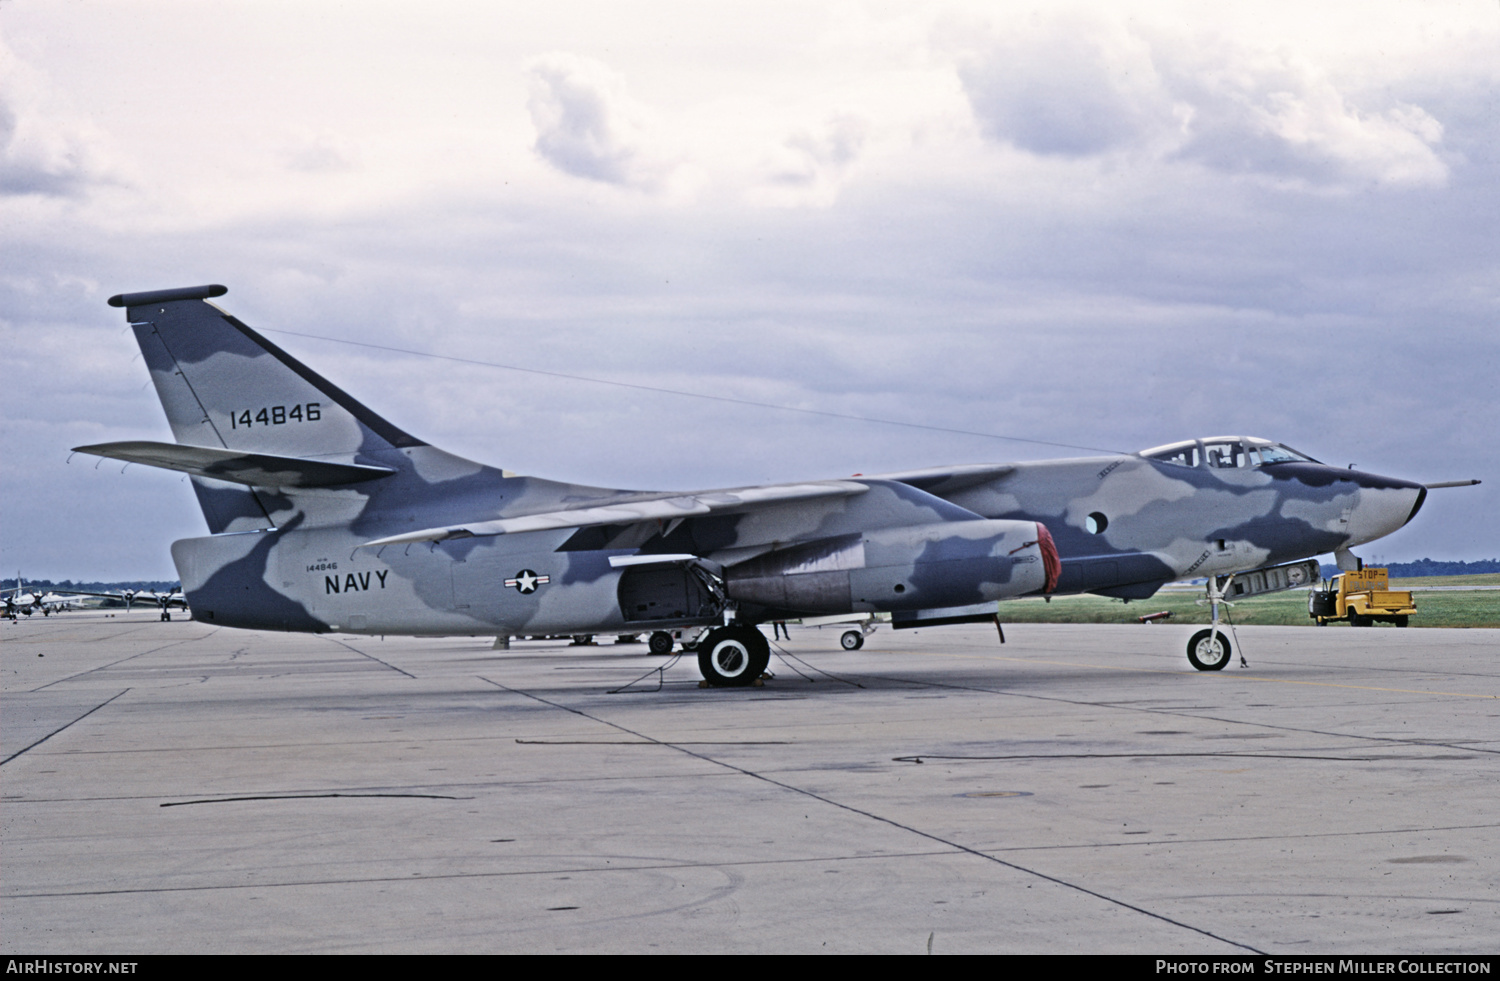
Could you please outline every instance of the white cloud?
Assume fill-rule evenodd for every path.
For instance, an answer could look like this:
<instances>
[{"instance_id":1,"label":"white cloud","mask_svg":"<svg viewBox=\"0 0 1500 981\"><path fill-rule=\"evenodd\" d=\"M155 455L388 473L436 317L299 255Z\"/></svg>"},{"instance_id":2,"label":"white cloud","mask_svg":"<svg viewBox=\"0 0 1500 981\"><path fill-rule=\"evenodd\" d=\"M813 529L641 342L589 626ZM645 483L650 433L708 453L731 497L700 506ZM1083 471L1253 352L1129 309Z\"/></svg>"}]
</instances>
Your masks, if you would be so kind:
<instances>
[{"instance_id":1,"label":"white cloud","mask_svg":"<svg viewBox=\"0 0 1500 981\"><path fill-rule=\"evenodd\" d=\"M1154 160L1192 161L1216 171L1259 178L1284 186L1345 189L1370 185L1441 186L1449 169L1437 150L1444 127L1421 107L1384 98L1384 107L1364 106L1315 65L1285 50L1259 50L1240 43L1122 26L1097 18L1085 22L1060 17L1035 26L989 37L960 57L959 74L983 134L1039 156L1094 157L1123 152Z\"/></svg>"},{"instance_id":2,"label":"white cloud","mask_svg":"<svg viewBox=\"0 0 1500 981\"><path fill-rule=\"evenodd\" d=\"M1422 108L1397 102L1382 111L1361 110L1330 79L1311 64L1283 52L1265 53L1248 51L1226 44L1161 58L1168 85L1176 99L1187 107L1179 156L1226 172L1249 173L1316 186L1355 186L1370 183L1413 186L1439 186L1447 179L1448 169L1434 148L1442 139L1442 125Z\"/></svg>"},{"instance_id":3,"label":"white cloud","mask_svg":"<svg viewBox=\"0 0 1500 981\"><path fill-rule=\"evenodd\" d=\"M1169 106L1157 80L1148 47L1138 39L1106 22L1059 18L1029 29L1013 29L988 40L980 50L967 52L960 60L959 72L982 132L988 136L1037 154L1081 157L1137 144L1170 118Z\"/></svg>"},{"instance_id":4,"label":"white cloud","mask_svg":"<svg viewBox=\"0 0 1500 981\"><path fill-rule=\"evenodd\" d=\"M567 53L555 53L531 60L525 69L531 84L528 107L535 133L534 149L540 158L562 173L600 183L654 193L674 190L674 204L689 203L707 188L752 206L829 207L871 141L872 122L865 112L830 108L818 116L817 102L830 102L824 93L808 93L801 102L777 105L764 98L733 96L709 101L669 115L632 98L621 75L599 61Z\"/></svg>"},{"instance_id":5,"label":"white cloud","mask_svg":"<svg viewBox=\"0 0 1500 981\"><path fill-rule=\"evenodd\" d=\"M856 113L838 112L830 115L820 124L798 128L764 157L759 173L746 176L750 183L747 200L754 204L767 204L780 207L812 206L827 207L835 203L839 190L869 143L871 126L867 118Z\"/></svg>"},{"instance_id":6,"label":"white cloud","mask_svg":"<svg viewBox=\"0 0 1500 981\"><path fill-rule=\"evenodd\" d=\"M342 173L355 169L357 156L343 139L323 133L306 133L287 145L284 152L285 165L289 169L297 172L311 174L327 174Z\"/></svg>"},{"instance_id":7,"label":"white cloud","mask_svg":"<svg viewBox=\"0 0 1500 981\"><path fill-rule=\"evenodd\" d=\"M554 53L531 60L526 69L532 83L528 107L536 133L535 149L542 158L561 171L577 177L625 187L648 190L659 188L673 168L653 140L645 109L629 96L622 77L596 60L565 53Z\"/></svg>"},{"instance_id":8,"label":"white cloud","mask_svg":"<svg viewBox=\"0 0 1500 981\"><path fill-rule=\"evenodd\" d=\"M0 196L77 197L93 184L111 180L97 146L98 136L88 125L46 105L47 85L43 75L21 59L0 38Z\"/></svg>"},{"instance_id":9,"label":"white cloud","mask_svg":"<svg viewBox=\"0 0 1500 981\"><path fill-rule=\"evenodd\" d=\"M773 174L773 180L793 184L808 184L816 182L821 175L842 173L855 161L866 139L868 126L862 118L846 114L838 114L831 117L818 130L802 130L792 136L783 145L795 159L789 165Z\"/></svg>"}]
</instances>

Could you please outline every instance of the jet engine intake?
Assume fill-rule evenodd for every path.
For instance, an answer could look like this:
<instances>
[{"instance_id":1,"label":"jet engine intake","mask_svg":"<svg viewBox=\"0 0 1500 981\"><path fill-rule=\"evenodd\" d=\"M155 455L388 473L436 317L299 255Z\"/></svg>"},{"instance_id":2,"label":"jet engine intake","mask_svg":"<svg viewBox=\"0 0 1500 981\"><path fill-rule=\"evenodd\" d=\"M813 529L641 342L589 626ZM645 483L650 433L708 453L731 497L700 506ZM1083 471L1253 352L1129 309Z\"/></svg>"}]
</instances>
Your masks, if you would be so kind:
<instances>
[{"instance_id":1,"label":"jet engine intake","mask_svg":"<svg viewBox=\"0 0 1500 981\"><path fill-rule=\"evenodd\" d=\"M728 598L773 610L813 614L884 611L962 606L1054 589L1059 565L1051 536L1040 522L978 519L883 529L829 538L764 554L724 570Z\"/></svg>"}]
</instances>

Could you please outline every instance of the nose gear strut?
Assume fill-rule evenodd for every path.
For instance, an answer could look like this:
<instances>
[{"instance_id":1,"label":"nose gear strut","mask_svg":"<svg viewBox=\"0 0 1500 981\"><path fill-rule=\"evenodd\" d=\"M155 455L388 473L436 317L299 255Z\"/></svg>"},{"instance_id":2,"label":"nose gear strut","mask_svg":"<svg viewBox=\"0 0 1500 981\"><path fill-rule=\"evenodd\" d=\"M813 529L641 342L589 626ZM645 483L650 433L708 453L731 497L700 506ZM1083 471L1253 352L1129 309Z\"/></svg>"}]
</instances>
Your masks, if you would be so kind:
<instances>
[{"instance_id":1,"label":"nose gear strut","mask_svg":"<svg viewBox=\"0 0 1500 981\"><path fill-rule=\"evenodd\" d=\"M1206 603L1211 607L1211 627L1194 633L1187 646L1187 655L1191 664L1200 671L1220 671L1231 661L1233 649L1228 636L1222 633L1219 625L1220 617L1220 606L1232 607L1234 605L1225 599L1226 591L1235 576L1231 575L1221 579L1217 576L1210 576L1206 588L1206 598L1197 601L1199 605ZM1249 668L1248 662L1241 651L1240 662L1241 668Z\"/></svg>"}]
</instances>

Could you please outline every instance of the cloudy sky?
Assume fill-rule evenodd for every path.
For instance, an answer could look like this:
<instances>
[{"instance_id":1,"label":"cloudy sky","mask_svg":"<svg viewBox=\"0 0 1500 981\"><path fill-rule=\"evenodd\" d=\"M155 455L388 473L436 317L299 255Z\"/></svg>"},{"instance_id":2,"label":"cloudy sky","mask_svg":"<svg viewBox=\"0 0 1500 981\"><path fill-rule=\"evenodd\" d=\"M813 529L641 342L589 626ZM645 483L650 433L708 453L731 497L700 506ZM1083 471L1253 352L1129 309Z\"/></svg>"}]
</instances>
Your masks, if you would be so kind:
<instances>
[{"instance_id":1,"label":"cloudy sky","mask_svg":"<svg viewBox=\"0 0 1500 981\"><path fill-rule=\"evenodd\" d=\"M697 488L1080 453L1072 446L1128 451L1192 436L1247 432L1285 442L1327 462L1426 481L1481 477L1485 486L1434 492L1414 525L1362 551L1368 559L1488 558L1500 555L1500 102L1500 2L1169 3L571 3L116 0L0 0L0 452L0 569L56 579L175 578L166 546L205 529L180 476L67 455L82 442L171 437L113 293L217 281L231 290L218 302L411 432L454 452L525 473L618 487Z\"/></svg>"}]
</instances>

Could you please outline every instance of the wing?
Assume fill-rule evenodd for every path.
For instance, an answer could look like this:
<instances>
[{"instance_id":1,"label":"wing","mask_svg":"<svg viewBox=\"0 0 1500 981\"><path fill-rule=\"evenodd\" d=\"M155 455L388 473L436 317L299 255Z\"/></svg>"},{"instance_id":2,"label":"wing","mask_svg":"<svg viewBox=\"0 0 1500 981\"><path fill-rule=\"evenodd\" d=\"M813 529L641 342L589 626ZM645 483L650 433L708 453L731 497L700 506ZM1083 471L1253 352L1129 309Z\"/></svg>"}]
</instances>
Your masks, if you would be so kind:
<instances>
[{"instance_id":1,"label":"wing","mask_svg":"<svg viewBox=\"0 0 1500 981\"><path fill-rule=\"evenodd\" d=\"M650 521L671 525L684 519L717 514L737 514L798 502L866 494L870 488L868 484L855 481L834 480L791 484L770 485L645 498L598 506L557 510L420 530L381 538L364 543L360 548L549 530L576 529L607 525L627 525Z\"/></svg>"},{"instance_id":2,"label":"wing","mask_svg":"<svg viewBox=\"0 0 1500 981\"><path fill-rule=\"evenodd\" d=\"M1014 464L982 464L935 468L880 475L881 479L897 481L941 497L985 483L997 480L1014 472L1016 468Z\"/></svg>"}]
</instances>

